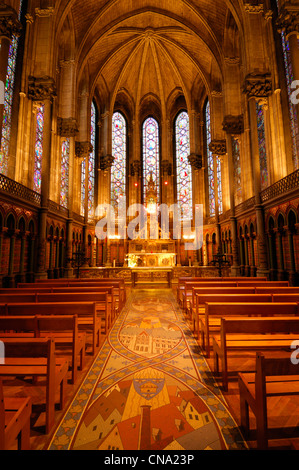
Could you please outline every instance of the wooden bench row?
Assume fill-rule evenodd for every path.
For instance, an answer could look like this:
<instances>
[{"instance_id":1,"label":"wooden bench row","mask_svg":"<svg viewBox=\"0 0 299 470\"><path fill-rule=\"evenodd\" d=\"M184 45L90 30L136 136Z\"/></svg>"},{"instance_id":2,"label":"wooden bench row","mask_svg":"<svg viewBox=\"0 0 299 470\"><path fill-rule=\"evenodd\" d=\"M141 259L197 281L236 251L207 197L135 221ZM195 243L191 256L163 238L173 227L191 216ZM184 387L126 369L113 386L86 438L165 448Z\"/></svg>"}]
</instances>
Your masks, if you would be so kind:
<instances>
[{"instance_id":1,"label":"wooden bench row","mask_svg":"<svg viewBox=\"0 0 299 470\"><path fill-rule=\"evenodd\" d=\"M45 382L46 425L46 433L50 432L54 424L55 418L55 406L58 394L58 403L61 410L65 406L67 377L69 366L69 362L67 358L63 357L57 357L55 349L55 342L53 338L2 338L5 354L5 362L0 364L0 378L19 377L32 377L39 387ZM5 426L3 431L3 423L1 420L0 429L0 439L5 447L10 443L11 437L7 435L7 430ZM27 423L24 438L28 446L28 425ZM16 398L11 399L13 410L14 412L17 405ZM9 410L5 405L5 399L0 414ZM23 407L30 406L30 401L23 403ZM42 382L35 381L42 379ZM16 434L15 430L11 435Z\"/></svg>"},{"instance_id":2,"label":"wooden bench row","mask_svg":"<svg viewBox=\"0 0 299 470\"><path fill-rule=\"evenodd\" d=\"M269 287L273 288L278 287L288 287L289 285L287 281L271 281L267 282L261 281L256 281L242 281L228 282L222 281L221 283L217 282L185 282L183 286L184 286L181 292L180 304L184 312L187 314L193 307L194 298L193 289L198 288L237 288L244 288L248 287L250 288L265 287Z\"/></svg>"},{"instance_id":3,"label":"wooden bench row","mask_svg":"<svg viewBox=\"0 0 299 470\"><path fill-rule=\"evenodd\" d=\"M276 424L275 428L269 426L268 411L269 400L273 397L277 398L286 397L294 397L299 395L299 384L298 363L290 361L290 352L281 352L278 357L272 357L271 353L257 352L255 362L254 372L239 372L238 377L240 400L241 429L246 440L250 438L250 421L249 410L251 410L255 418L257 448L260 450L265 450L269 448L269 440L275 433L275 437L286 438L292 432L296 432L298 437L298 428L297 424L286 429Z\"/></svg>"},{"instance_id":4,"label":"wooden bench row","mask_svg":"<svg viewBox=\"0 0 299 470\"><path fill-rule=\"evenodd\" d=\"M53 338L57 349L62 349L63 356L67 353L71 357L70 364L72 371L72 383L74 384L77 378L77 370L83 370L85 362L86 336L86 331L79 331L78 320L78 315L41 315L29 316L26 315L22 316L0 316L0 342L7 338L23 339L40 338Z\"/></svg>"},{"instance_id":5,"label":"wooden bench row","mask_svg":"<svg viewBox=\"0 0 299 470\"><path fill-rule=\"evenodd\" d=\"M192 277L188 276L186 277L179 277L178 279L177 290L177 299L179 303L180 301L181 296L180 298L181 291L183 291L185 282L194 282L192 283L199 282L217 282L219 283L226 282L245 281L243 282L249 281L247 282L256 281L267 281L267 277L241 277L243 276L237 277L204 277L206 278L200 277Z\"/></svg>"},{"instance_id":6,"label":"wooden bench row","mask_svg":"<svg viewBox=\"0 0 299 470\"><path fill-rule=\"evenodd\" d=\"M125 284L123 279L116 279L112 278L102 279L95 279L74 279L42 280L38 280L33 283L19 283L17 286L18 289L36 288L38 287L49 288L66 287L73 288L88 287L97 289L103 287L109 286L114 288L114 294L118 297L119 309L121 311L125 304L126 300L126 289Z\"/></svg>"},{"instance_id":7,"label":"wooden bench row","mask_svg":"<svg viewBox=\"0 0 299 470\"><path fill-rule=\"evenodd\" d=\"M102 293L94 292L88 293L76 292L72 293L68 292L54 293L42 293L38 292L32 293L23 293L10 294L0 294L0 314L5 314L5 307L3 311L3 304L20 304L21 309L23 304L32 303L49 303L53 302L55 303L94 302L96 305L96 312L101 317L104 330L104 334L108 334L115 320L116 316L114 305L113 297L106 292L100 292Z\"/></svg>"},{"instance_id":8,"label":"wooden bench row","mask_svg":"<svg viewBox=\"0 0 299 470\"><path fill-rule=\"evenodd\" d=\"M196 307L192 312L192 321L191 328L197 339L200 339L200 333L203 328L202 326L206 320L205 319L208 314L209 306L215 305L215 310L221 315L222 312L227 313L225 309L221 309L221 305L234 303L242 305L248 303L299 303L299 290L298 293L286 294L288 293L282 294L196 294Z\"/></svg>"},{"instance_id":9,"label":"wooden bench row","mask_svg":"<svg viewBox=\"0 0 299 470\"><path fill-rule=\"evenodd\" d=\"M90 345L92 349L92 354L95 355L98 349L104 340L105 336L105 329L102 316L97 313L96 302L63 302L61 303L53 302L42 303L8 304L4 304L0 305L0 316L25 316L48 315L55 316L70 316L77 315L78 319L78 325L79 331L85 331L90 333L91 337Z\"/></svg>"}]
</instances>

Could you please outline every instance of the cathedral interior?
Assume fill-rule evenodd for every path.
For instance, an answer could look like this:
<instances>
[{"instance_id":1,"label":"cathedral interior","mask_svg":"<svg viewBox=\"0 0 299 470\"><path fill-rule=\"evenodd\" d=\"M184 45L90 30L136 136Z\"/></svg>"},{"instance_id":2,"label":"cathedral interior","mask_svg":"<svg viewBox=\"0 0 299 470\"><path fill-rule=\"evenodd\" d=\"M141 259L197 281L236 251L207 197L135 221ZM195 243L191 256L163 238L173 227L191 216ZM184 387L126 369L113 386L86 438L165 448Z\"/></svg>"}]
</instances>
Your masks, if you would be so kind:
<instances>
[{"instance_id":1,"label":"cathedral interior","mask_svg":"<svg viewBox=\"0 0 299 470\"><path fill-rule=\"evenodd\" d=\"M176 296L181 278L211 278L261 279L295 289L299 286L299 0L292 0L0 0L0 267L1 295L15 293L20 286L80 279L108 279L121 281L129 303L118 309L118 315L128 315L133 323L132 310L155 316L163 302L171 310L174 306L157 293L157 309L146 296L143 308L138 289L167 290ZM200 406L187 389L174 393L174 375L167 381L168 398L161 398L160 407L180 402L176 407ZM109 442L117 448L131 448L112 440L111 433L85 442L82 424L72 442L73 448L107 448ZM188 449L182 435L168 442L152 431L153 444L144 444L144 448L177 449ZM177 346L176 326L165 328L166 320L175 325L179 318L170 314L159 324ZM40 449L47 439L36 431L31 436L31 446ZM125 412L117 429L120 435L133 417ZM239 417L234 395L227 392L228 408ZM92 415L91 411L85 414L86 435L91 436ZM148 380L152 384L162 380L153 365ZM132 355L132 338L129 332L122 337ZM178 297L179 307L190 327L190 316ZM222 437L216 440L222 449L233 445ZM58 430L48 446L60 446ZM145 430L131 446L139 445L147 435ZM145 427L147 410L143 409L140 427ZM114 335L112 321L104 333ZM124 396L124 389L120 386L112 392ZM150 321L141 327L147 331L153 325ZM162 217L162 208L166 209L167 220ZM0 406L0 445L2 440ZM140 392L144 399L144 382ZM239 446L243 438L235 437ZM135 384L142 380L134 376Z\"/></svg>"}]
</instances>

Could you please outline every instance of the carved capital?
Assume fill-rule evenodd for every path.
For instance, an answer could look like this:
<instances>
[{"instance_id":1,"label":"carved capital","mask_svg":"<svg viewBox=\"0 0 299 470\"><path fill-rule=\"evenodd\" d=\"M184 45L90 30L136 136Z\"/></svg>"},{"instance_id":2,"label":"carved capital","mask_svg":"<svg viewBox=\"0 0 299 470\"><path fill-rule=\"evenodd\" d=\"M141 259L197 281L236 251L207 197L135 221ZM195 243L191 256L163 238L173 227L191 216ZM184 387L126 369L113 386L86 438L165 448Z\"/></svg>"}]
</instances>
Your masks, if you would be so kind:
<instances>
[{"instance_id":1,"label":"carved capital","mask_svg":"<svg viewBox=\"0 0 299 470\"><path fill-rule=\"evenodd\" d=\"M6 5L1 2L0 7L0 37L5 37L11 40L13 36L18 37L21 35L22 26L19 20L18 21L18 16L15 10L7 5Z\"/></svg>"},{"instance_id":2,"label":"carved capital","mask_svg":"<svg viewBox=\"0 0 299 470\"><path fill-rule=\"evenodd\" d=\"M286 5L282 9L276 22L277 30L280 33L284 32L287 38L292 34L296 34L299 38L299 5Z\"/></svg>"},{"instance_id":3,"label":"carved capital","mask_svg":"<svg viewBox=\"0 0 299 470\"><path fill-rule=\"evenodd\" d=\"M203 159L201 155L198 155L194 153L189 155L188 160L192 168L192 169L197 170L201 170L203 166Z\"/></svg>"},{"instance_id":4,"label":"carved capital","mask_svg":"<svg viewBox=\"0 0 299 470\"><path fill-rule=\"evenodd\" d=\"M271 76L268 74L261 75L257 74L251 74L246 77L244 82L243 89L243 93L247 94L248 98L262 98L267 97L272 94L273 90Z\"/></svg>"},{"instance_id":5,"label":"carved capital","mask_svg":"<svg viewBox=\"0 0 299 470\"><path fill-rule=\"evenodd\" d=\"M249 3L250 2L244 2L244 6L245 12L249 13L258 14L263 13L264 9L264 7L263 2L261 2L258 0L254 0Z\"/></svg>"},{"instance_id":6,"label":"carved capital","mask_svg":"<svg viewBox=\"0 0 299 470\"><path fill-rule=\"evenodd\" d=\"M78 128L76 119L72 118L66 118L68 119L58 117L57 120L57 133L59 136L66 137L75 137L78 133Z\"/></svg>"},{"instance_id":7,"label":"carved capital","mask_svg":"<svg viewBox=\"0 0 299 470\"><path fill-rule=\"evenodd\" d=\"M214 140L210 142L209 149L212 154L220 157L226 155L227 151L226 142L225 140Z\"/></svg>"},{"instance_id":8,"label":"carved capital","mask_svg":"<svg viewBox=\"0 0 299 470\"><path fill-rule=\"evenodd\" d=\"M86 158L88 158L90 154L93 150L93 147L91 143L87 141L85 142L76 142L75 145L75 156L81 161L82 161Z\"/></svg>"},{"instance_id":9,"label":"carved capital","mask_svg":"<svg viewBox=\"0 0 299 470\"><path fill-rule=\"evenodd\" d=\"M54 79L46 76L47 77L38 77L40 78L33 77L29 77L28 84L28 98L34 101L39 101L41 102L48 99L51 100L56 96L56 87Z\"/></svg>"},{"instance_id":10,"label":"carved capital","mask_svg":"<svg viewBox=\"0 0 299 470\"><path fill-rule=\"evenodd\" d=\"M223 129L226 133L234 135L238 135L244 133L244 119L243 115L235 116L231 115L227 115L224 119L223 124Z\"/></svg>"},{"instance_id":11,"label":"carved capital","mask_svg":"<svg viewBox=\"0 0 299 470\"><path fill-rule=\"evenodd\" d=\"M134 160L132 164L131 162L130 173L132 177L136 176L137 177L141 177L141 162L138 160Z\"/></svg>"},{"instance_id":12,"label":"carved capital","mask_svg":"<svg viewBox=\"0 0 299 470\"><path fill-rule=\"evenodd\" d=\"M111 169L112 166L114 162L114 157L111 155L104 155L106 156L101 156L100 161L100 170L106 171L110 169Z\"/></svg>"}]
</instances>

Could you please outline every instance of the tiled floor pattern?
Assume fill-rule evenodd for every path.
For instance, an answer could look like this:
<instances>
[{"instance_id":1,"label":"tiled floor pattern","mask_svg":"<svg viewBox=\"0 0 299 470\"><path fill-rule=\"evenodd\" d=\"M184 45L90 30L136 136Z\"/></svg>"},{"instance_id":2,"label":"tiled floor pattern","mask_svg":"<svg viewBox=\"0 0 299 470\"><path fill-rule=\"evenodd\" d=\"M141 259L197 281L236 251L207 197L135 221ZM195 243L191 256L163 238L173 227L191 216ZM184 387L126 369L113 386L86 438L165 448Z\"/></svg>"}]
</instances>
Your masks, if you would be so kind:
<instances>
[{"instance_id":1,"label":"tiled floor pattern","mask_svg":"<svg viewBox=\"0 0 299 470\"><path fill-rule=\"evenodd\" d=\"M50 450L150 450L159 450L246 449L247 447L226 405L224 398L213 379L209 368L184 320L171 290L136 289L132 291L130 298L75 396L56 431L49 445Z\"/></svg>"}]
</instances>

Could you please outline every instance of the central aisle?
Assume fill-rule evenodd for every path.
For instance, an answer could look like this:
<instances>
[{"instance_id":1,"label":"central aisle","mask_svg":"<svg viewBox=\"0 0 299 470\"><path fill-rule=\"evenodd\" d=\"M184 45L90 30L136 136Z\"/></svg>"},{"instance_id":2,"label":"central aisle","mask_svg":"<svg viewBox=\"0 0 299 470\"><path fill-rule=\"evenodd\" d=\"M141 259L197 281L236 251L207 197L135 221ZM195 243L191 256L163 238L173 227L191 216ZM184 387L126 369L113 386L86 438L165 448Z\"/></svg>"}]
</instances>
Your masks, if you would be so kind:
<instances>
[{"instance_id":1,"label":"central aisle","mask_svg":"<svg viewBox=\"0 0 299 470\"><path fill-rule=\"evenodd\" d=\"M209 368L185 322L171 290L136 289L132 292L124 310L118 319L105 343L96 358L56 431L49 446L50 450L160 450L247 449L236 424L229 412L222 394L214 381Z\"/></svg>"}]
</instances>

